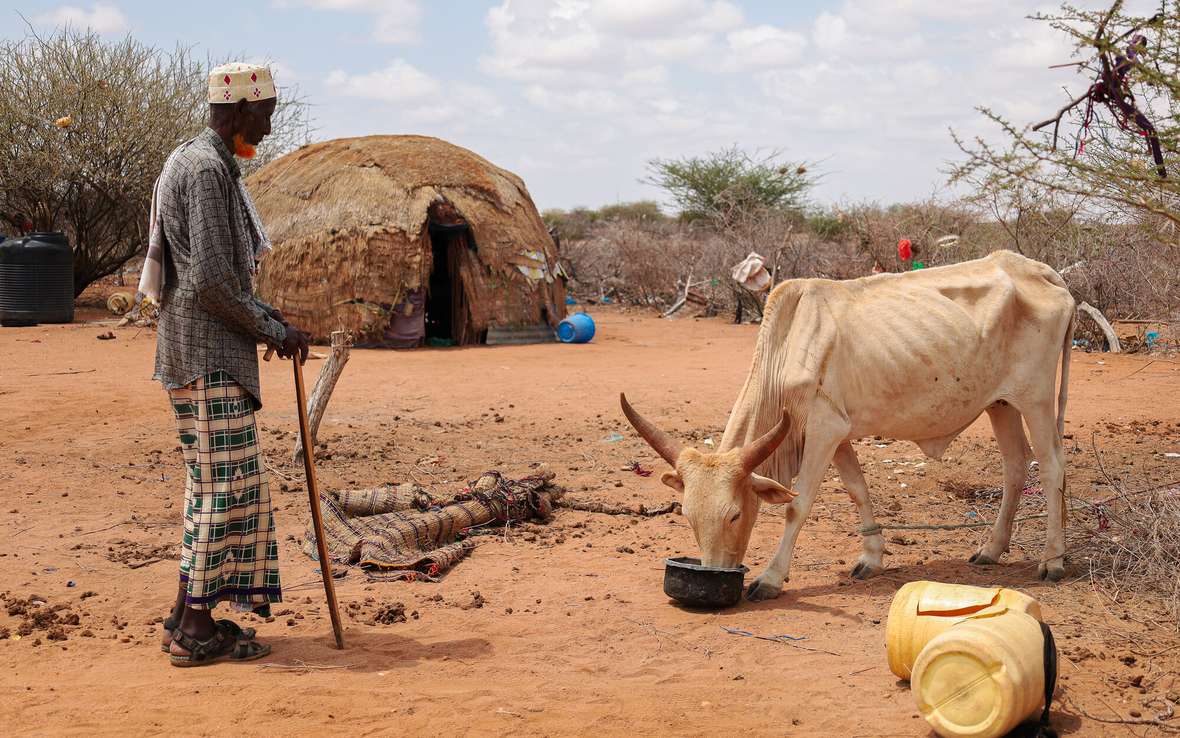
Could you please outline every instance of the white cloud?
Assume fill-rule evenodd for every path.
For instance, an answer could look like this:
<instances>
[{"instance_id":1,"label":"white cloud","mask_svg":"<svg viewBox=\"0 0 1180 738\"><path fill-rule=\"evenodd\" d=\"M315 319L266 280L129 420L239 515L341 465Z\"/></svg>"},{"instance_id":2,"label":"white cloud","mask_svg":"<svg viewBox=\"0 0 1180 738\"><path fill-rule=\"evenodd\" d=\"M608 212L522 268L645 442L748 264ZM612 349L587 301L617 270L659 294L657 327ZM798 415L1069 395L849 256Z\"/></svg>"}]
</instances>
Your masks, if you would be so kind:
<instances>
[{"instance_id":1,"label":"white cloud","mask_svg":"<svg viewBox=\"0 0 1180 738\"><path fill-rule=\"evenodd\" d=\"M798 60L807 44L806 38L801 34L766 25L762 25L731 32L727 36L730 52L725 68L734 69L782 66Z\"/></svg>"},{"instance_id":2,"label":"white cloud","mask_svg":"<svg viewBox=\"0 0 1180 738\"><path fill-rule=\"evenodd\" d=\"M659 38L652 38L640 42L635 46L649 57L663 61L681 61L698 60L715 55L714 38L712 34L701 32L694 32L689 34Z\"/></svg>"},{"instance_id":3,"label":"white cloud","mask_svg":"<svg viewBox=\"0 0 1180 738\"><path fill-rule=\"evenodd\" d=\"M420 22L422 14L419 0L303 0L303 4L316 9L357 13L364 14L372 17L372 35L378 42L394 44L414 42L418 40ZM290 7L290 0L279 0L279 7Z\"/></svg>"},{"instance_id":4,"label":"white cloud","mask_svg":"<svg viewBox=\"0 0 1180 738\"><path fill-rule=\"evenodd\" d=\"M341 70L333 70L324 81L331 94L348 97L396 104L386 121L387 126L400 122L426 127L457 124L473 117L479 120L500 118L506 110L492 92L480 86L464 82L445 82L425 73L402 59L396 59L384 68L369 73L351 74Z\"/></svg>"},{"instance_id":5,"label":"white cloud","mask_svg":"<svg viewBox=\"0 0 1180 738\"><path fill-rule=\"evenodd\" d=\"M453 95L416 104L401 111L401 117L408 123L435 126L445 126L465 131L471 123L479 124L490 119L497 119L503 116L504 108L499 104L494 95L480 87L460 83L449 87Z\"/></svg>"},{"instance_id":6,"label":"white cloud","mask_svg":"<svg viewBox=\"0 0 1180 738\"><path fill-rule=\"evenodd\" d=\"M816 46L825 50L837 50L842 47L848 37L847 23L843 17L825 12L819 15L814 23L813 36Z\"/></svg>"},{"instance_id":7,"label":"white cloud","mask_svg":"<svg viewBox=\"0 0 1180 738\"><path fill-rule=\"evenodd\" d=\"M441 87L437 80L401 59L396 59L383 69L365 74L349 74L341 70L334 70L327 76L326 83L331 92L346 96L394 102L401 102L421 100L438 93Z\"/></svg>"},{"instance_id":8,"label":"white cloud","mask_svg":"<svg viewBox=\"0 0 1180 738\"><path fill-rule=\"evenodd\" d=\"M724 32L741 26L744 21L744 15L738 6L729 2L713 2L705 14L694 22L697 26L706 30L711 30L719 32Z\"/></svg>"},{"instance_id":9,"label":"white cloud","mask_svg":"<svg viewBox=\"0 0 1180 738\"><path fill-rule=\"evenodd\" d=\"M579 83L592 85L617 80L635 70L645 69L670 61L714 62L722 51L717 42L722 33L738 28L744 20L741 11L733 2L702 0L504 0L486 13L485 20L492 42L492 52L480 60L482 69L493 76L527 82L571 80L571 72Z\"/></svg>"},{"instance_id":10,"label":"white cloud","mask_svg":"<svg viewBox=\"0 0 1180 738\"><path fill-rule=\"evenodd\" d=\"M623 75L622 80L623 85L628 86L662 86L668 81L668 74L667 67L663 65L654 65L651 66L633 69L628 71Z\"/></svg>"},{"instance_id":11,"label":"white cloud","mask_svg":"<svg viewBox=\"0 0 1180 738\"><path fill-rule=\"evenodd\" d=\"M556 89L538 85L530 85L524 89L523 94L528 101L537 107L550 112L570 112L588 115L614 113L624 109L624 104L619 94L611 90L599 89Z\"/></svg>"},{"instance_id":12,"label":"white cloud","mask_svg":"<svg viewBox=\"0 0 1180 738\"><path fill-rule=\"evenodd\" d=\"M505 78L525 80L551 76L556 68L576 67L590 63L597 57L601 44L598 33L582 20L589 4L562 0L551 3L544 0L525 0L516 3L506 0L503 4L489 9L485 19L495 51L492 55L481 60L481 65L488 73Z\"/></svg>"},{"instance_id":13,"label":"white cloud","mask_svg":"<svg viewBox=\"0 0 1180 738\"><path fill-rule=\"evenodd\" d=\"M497 0L484 15L488 44L478 68L492 78L502 104L490 104L504 119L498 126L478 126L453 98L454 85L428 77L439 93L398 100L399 117L382 120L387 126L409 121L441 136L469 126L472 148L517 164L541 205L598 205L607 200L659 196L638 183L648 158L701 154L737 142L747 149L782 149L789 158L824 161L818 168L827 174L816 193L821 200L870 197L889 202L924 196L943 181L944 162L959 155L946 130L951 127L968 134L985 130L974 106L988 104L1021 124L1043 117L1057 107L1060 83L1073 80L1066 71L1045 71L1046 60L1056 61L1063 41L1053 31L1024 18L1049 0L841 0L816 9L810 16L771 25L744 16L739 3L708 0ZM413 90L421 80L403 70L384 69L378 79L348 78L356 86ZM586 176L567 176L584 166Z\"/></svg>"},{"instance_id":14,"label":"white cloud","mask_svg":"<svg viewBox=\"0 0 1180 738\"><path fill-rule=\"evenodd\" d=\"M91 5L89 10L75 6L61 6L49 12L35 17L34 22L42 25L67 26L82 29L89 29L101 34L121 33L128 30L130 26L127 18L119 8L112 4L99 2Z\"/></svg>"},{"instance_id":15,"label":"white cloud","mask_svg":"<svg viewBox=\"0 0 1180 738\"><path fill-rule=\"evenodd\" d=\"M730 2L708 2L701 0L599 0L592 5L590 17L605 29L633 36L664 35L684 28L709 32L722 32L739 26L743 20L742 10Z\"/></svg>"},{"instance_id":16,"label":"white cloud","mask_svg":"<svg viewBox=\"0 0 1180 738\"><path fill-rule=\"evenodd\" d=\"M1046 67L1051 64L1069 61L1074 47L1068 38L1044 24L1038 24L1025 27L1018 27L1005 33L999 34L1002 45L992 54L996 64L1003 67L1012 68Z\"/></svg>"}]
</instances>

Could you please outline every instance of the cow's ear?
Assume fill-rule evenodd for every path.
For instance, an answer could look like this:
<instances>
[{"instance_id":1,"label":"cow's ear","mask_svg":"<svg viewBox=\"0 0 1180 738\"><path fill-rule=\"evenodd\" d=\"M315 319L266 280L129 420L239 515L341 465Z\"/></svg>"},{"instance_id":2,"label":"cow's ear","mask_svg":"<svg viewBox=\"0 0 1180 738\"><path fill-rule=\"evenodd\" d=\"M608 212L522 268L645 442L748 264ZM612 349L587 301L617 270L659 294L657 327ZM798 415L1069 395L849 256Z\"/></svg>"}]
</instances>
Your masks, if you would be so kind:
<instances>
[{"instance_id":1,"label":"cow's ear","mask_svg":"<svg viewBox=\"0 0 1180 738\"><path fill-rule=\"evenodd\" d=\"M765 502L769 504L779 504L791 502L797 496L796 492L783 486L772 479L756 474L751 474L751 485L754 492Z\"/></svg>"},{"instance_id":2,"label":"cow's ear","mask_svg":"<svg viewBox=\"0 0 1180 738\"><path fill-rule=\"evenodd\" d=\"M682 493L684 490L684 484L682 479L677 472L666 472L661 475L661 480L665 485Z\"/></svg>"}]
</instances>

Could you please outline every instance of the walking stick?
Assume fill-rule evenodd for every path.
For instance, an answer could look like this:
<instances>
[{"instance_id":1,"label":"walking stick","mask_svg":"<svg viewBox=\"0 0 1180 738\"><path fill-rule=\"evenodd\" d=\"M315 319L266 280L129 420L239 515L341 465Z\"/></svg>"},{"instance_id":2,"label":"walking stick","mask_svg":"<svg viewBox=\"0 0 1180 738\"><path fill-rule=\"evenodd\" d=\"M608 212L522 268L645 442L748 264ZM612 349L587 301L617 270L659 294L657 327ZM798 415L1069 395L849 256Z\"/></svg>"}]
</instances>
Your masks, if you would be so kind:
<instances>
[{"instance_id":1,"label":"walking stick","mask_svg":"<svg viewBox=\"0 0 1180 738\"><path fill-rule=\"evenodd\" d=\"M302 368L303 364L300 354L297 350L292 357L305 471L318 556L337 649L344 649L342 630L335 593L330 561L323 529L318 488L315 474L312 444L307 413L307 405Z\"/></svg>"}]
</instances>

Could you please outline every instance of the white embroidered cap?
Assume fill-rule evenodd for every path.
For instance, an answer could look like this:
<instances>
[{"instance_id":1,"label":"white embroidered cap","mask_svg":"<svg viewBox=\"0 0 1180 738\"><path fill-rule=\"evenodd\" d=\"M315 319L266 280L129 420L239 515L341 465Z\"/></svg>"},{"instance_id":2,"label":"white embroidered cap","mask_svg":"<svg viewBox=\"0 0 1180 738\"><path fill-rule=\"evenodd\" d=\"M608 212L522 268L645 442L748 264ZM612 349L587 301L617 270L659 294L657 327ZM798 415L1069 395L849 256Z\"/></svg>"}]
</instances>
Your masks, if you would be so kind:
<instances>
[{"instance_id":1,"label":"white embroidered cap","mask_svg":"<svg viewBox=\"0 0 1180 738\"><path fill-rule=\"evenodd\" d=\"M210 72L208 83L208 103L234 103L240 100L257 101L278 97L270 69L264 66L241 63L230 63L216 67Z\"/></svg>"}]
</instances>

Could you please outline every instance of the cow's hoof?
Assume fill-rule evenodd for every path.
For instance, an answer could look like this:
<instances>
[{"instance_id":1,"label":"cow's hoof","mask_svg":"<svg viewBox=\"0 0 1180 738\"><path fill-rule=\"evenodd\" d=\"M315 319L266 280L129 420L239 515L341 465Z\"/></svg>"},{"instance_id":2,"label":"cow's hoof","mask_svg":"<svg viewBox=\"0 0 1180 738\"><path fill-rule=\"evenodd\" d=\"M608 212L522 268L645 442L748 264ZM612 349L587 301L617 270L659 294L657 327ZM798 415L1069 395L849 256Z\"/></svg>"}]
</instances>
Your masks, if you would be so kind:
<instances>
[{"instance_id":1,"label":"cow's hoof","mask_svg":"<svg viewBox=\"0 0 1180 738\"><path fill-rule=\"evenodd\" d=\"M1041 580L1053 582L1059 582L1065 577L1065 571L1063 563L1053 562L1041 563L1038 567L1038 575Z\"/></svg>"},{"instance_id":2,"label":"cow's hoof","mask_svg":"<svg viewBox=\"0 0 1180 738\"><path fill-rule=\"evenodd\" d=\"M851 570L850 575L853 579L862 580L866 580L875 576L881 573L883 568L867 562L861 561Z\"/></svg>"},{"instance_id":3,"label":"cow's hoof","mask_svg":"<svg viewBox=\"0 0 1180 738\"><path fill-rule=\"evenodd\" d=\"M995 558L985 553L982 550L977 552L969 558L969 563L974 565L983 566L988 566L995 565L999 562Z\"/></svg>"},{"instance_id":4,"label":"cow's hoof","mask_svg":"<svg viewBox=\"0 0 1180 738\"><path fill-rule=\"evenodd\" d=\"M777 584L764 580L759 576L747 589L746 596L749 601L754 602L769 600L776 598L781 594L783 586L781 582Z\"/></svg>"}]
</instances>

